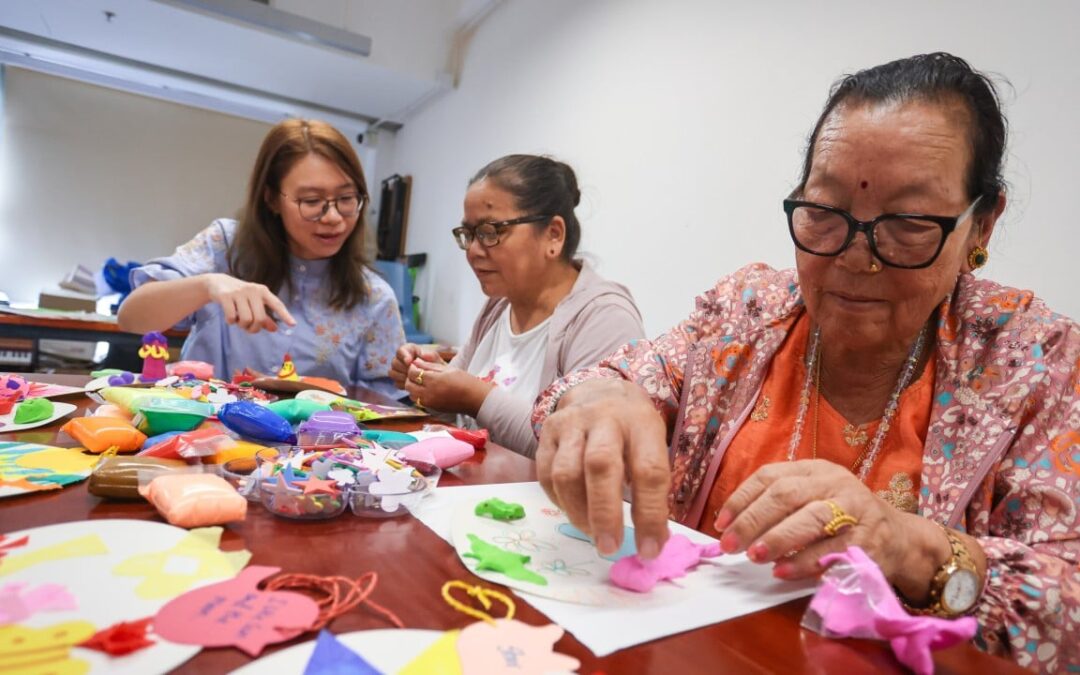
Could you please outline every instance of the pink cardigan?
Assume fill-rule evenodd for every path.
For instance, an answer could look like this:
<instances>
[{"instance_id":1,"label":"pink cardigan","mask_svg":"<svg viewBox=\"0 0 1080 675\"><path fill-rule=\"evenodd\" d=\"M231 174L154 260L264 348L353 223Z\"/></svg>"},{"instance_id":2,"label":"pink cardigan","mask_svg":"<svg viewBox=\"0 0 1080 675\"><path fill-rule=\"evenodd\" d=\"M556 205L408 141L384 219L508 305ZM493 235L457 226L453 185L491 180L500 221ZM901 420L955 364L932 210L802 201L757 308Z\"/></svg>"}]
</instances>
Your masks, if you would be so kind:
<instances>
[{"instance_id":1,"label":"pink cardigan","mask_svg":"<svg viewBox=\"0 0 1080 675\"><path fill-rule=\"evenodd\" d=\"M977 537L989 560L987 586L976 612L981 628L976 642L990 653L1010 653L1018 664L1047 673L1080 670L1080 324L1053 312L1031 294L963 274L952 295L939 307L934 400L923 457L919 514ZM668 501L673 518L696 526L727 447L755 404L773 356L804 307L795 272L755 263L726 278L699 299L691 317L656 340L631 342L593 368L578 372L552 385L539 399L533 417L536 433L568 388L594 377L624 378L642 385L668 423L673 478Z\"/></svg>"}]
</instances>

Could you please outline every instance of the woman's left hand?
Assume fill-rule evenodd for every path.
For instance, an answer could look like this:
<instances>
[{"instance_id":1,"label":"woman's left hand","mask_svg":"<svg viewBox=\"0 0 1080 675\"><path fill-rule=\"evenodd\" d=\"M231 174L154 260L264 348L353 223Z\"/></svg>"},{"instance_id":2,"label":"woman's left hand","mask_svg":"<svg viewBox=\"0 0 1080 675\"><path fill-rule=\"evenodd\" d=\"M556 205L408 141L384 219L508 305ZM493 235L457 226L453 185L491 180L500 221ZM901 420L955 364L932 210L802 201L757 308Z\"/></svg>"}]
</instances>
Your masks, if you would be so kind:
<instances>
[{"instance_id":1,"label":"woman's left hand","mask_svg":"<svg viewBox=\"0 0 1080 675\"><path fill-rule=\"evenodd\" d=\"M417 404L423 407L445 412L466 414L475 417L488 393L495 385L483 381L475 376L450 365L416 358L408 368L408 376L404 389Z\"/></svg>"},{"instance_id":2,"label":"woman's left hand","mask_svg":"<svg viewBox=\"0 0 1080 675\"><path fill-rule=\"evenodd\" d=\"M728 553L744 551L756 563L775 563L773 575L783 579L796 579L819 575L823 570L817 562L823 555L844 550L853 544L861 547L879 566L884 574L911 602L925 600L933 574L951 555L949 542L936 525L922 517L900 511L874 494L853 474L842 466L823 460L805 460L762 466L736 490L717 514L715 526L721 533L721 549ZM830 502L857 522L844 524L837 517ZM841 526L831 535L826 526L837 521Z\"/></svg>"}]
</instances>

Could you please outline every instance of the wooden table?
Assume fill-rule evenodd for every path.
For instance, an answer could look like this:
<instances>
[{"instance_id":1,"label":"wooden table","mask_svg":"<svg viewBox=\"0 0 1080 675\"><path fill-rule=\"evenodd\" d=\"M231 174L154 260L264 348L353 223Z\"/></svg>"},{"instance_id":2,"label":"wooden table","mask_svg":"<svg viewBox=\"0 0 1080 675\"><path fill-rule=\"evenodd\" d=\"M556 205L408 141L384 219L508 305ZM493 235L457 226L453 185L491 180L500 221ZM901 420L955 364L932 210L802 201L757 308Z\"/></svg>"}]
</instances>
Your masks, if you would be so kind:
<instances>
[{"instance_id":1,"label":"wooden table","mask_svg":"<svg viewBox=\"0 0 1080 675\"><path fill-rule=\"evenodd\" d=\"M374 569L380 578L372 598L395 612L409 628L445 630L470 624L473 620L448 607L439 596L442 584L449 579L475 579L460 562L453 548L411 516L374 521L346 514L328 521L300 522L276 518L254 503L245 522L226 526L221 547L227 550L250 549L254 554L250 563L282 567L283 571L357 576ZM868 641L826 639L798 626L808 600L802 599L740 618L633 647L599 659L568 634L557 645L557 650L577 657L582 663L580 673L694 673L698 672L869 673L904 672L885 645ZM0 533L63 522L113 518L161 520L149 504L108 501L89 495L84 483L60 490L0 500ZM534 463L501 447L492 446L471 460L444 473L440 485L485 484L535 480ZM1023 671L1010 661L985 655L970 644L939 652L935 659L938 673L978 673L982 675ZM207 649L174 671L181 673L221 673L242 665L250 660L243 652L231 649ZM361 607L335 620L331 626L335 633L390 627L383 619ZM58 424L26 432L0 435L0 440L66 445L55 441ZM517 595L518 618L535 626L550 622ZM79 385L89 378L57 375L35 377L42 381ZM78 416L93 405L87 398L65 400L79 404ZM369 401L380 402L372 392L359 392ZM281 646L311 639L311 634ZM411 428L399 422L390 428Z\"/></svg>"}]
</instances>

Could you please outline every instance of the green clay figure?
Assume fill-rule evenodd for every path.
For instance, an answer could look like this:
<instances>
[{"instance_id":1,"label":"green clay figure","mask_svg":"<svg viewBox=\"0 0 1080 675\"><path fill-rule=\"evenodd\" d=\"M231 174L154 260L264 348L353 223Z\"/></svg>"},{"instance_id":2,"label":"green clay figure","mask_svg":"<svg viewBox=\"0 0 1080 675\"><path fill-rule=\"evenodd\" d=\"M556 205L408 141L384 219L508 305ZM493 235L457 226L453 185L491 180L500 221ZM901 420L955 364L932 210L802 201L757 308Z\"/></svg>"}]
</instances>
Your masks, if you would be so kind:
<instances>
[{"instance_id":1,"label":"green clay figure","mask_svg":"<svg viewBox=\"0 0 1080 675\"><path fill-rule=\"evenodd\" d=\"M38 422L49 419L54 413L54 406L50 400L43 398L30 398L18 405L15 413L14 424L29 424Z\"/></svg>"},{"instance_id":2,"label":"green clay figure","mask_svg":"<svg viewBox=\"0 0 1080 675\"><path fill-rule=\"evenodd\" d=\"M507 503L498 498L491 498L478 503L474 511L475 515L480 516L487 515L496 520L505 521L521 519L525 517L525 511L523 505L516 503Z\"/></svg>"},{"instance_id":3,"label":"green clay figure","mask_svg":"<svg viewBox=\"0 0 1080 675\"><path fill-rule=\"evenodd\" d=\"M510 578L545 586L548 584L546 578L524 567L526 563L530 561L530 556L513 553L502 549L481 539L473 534L467 534L471 544L471 552L462 554L466 557L478 560L476 569L492 571L503 574Z\"/></svg>"}]
</instances>

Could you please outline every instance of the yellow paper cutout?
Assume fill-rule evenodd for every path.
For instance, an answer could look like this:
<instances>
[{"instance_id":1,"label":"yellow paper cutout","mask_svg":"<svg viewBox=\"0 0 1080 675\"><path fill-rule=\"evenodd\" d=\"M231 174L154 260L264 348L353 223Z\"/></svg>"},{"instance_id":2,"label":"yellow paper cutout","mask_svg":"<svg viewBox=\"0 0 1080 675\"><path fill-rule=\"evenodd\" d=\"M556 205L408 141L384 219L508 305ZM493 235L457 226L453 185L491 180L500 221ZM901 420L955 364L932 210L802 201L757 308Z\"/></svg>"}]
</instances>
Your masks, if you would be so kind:
<instances>
[{"instance_id":1,"label":"yellow paper cutout","mask_svg":"<svg viewBox=\"0 0 1080 675\"><path fill-rule=\"evenodd\" d=\"M250 551L224 552L217 548L224 528L218 527L193 529L173 547L164 551L135 555L123 561L113 568L113 573L120 576L145 577L135 590L136 594L143 598L152 600L173 598L183 593L201 581L231 578L246 565L252 555ZM172 556L184 559L184 563L196 562L195 570L190 573L178 573L169 571ZM177 567L189 567L186 563Z\"/></svg>"},{"instance_id":2,"label":"yellow paper cutout","mask_svg":"<svg viewBox=\"0 0 1080 675\"><path fill-rule=\"evenodd\" d=\"M85 621L72 621L37 629L16 624L0 627L0 671L8 675L28 675L46 672L52 675L81 675L91 668L88 662L70 657L70 648L92 637L96 631L94 625Z\"/></svg>"},{"instance_id":3,"label":"yellow paper cutout","mask_svg":"<svg viewBox=\"0 0 1080 675\"><path fill-rule=\"evenodd\" d=\"M91 534L24 553L16 554L10 554L0 559L0 577L7 575L38 564L60 560L108 553L108 548L98 534Z\"/></svg>"},{"instance_id":4,"label":"yellow paper cutout","mask_svg":"<svg viewBox=\"0 0 1080 675\"><path fill-rule=\"evenodd\" d=\"M460 634L461 630L452 630L446 632L427 649L399 671L397 675L462 675L461 661L458 655L456 644Z\"/></svg>"},{"instance_id":5,"label":"yellow paper cutout","mask_svg":"<svg viewBox=\"0 0 1080 675\"><path fill-rule=\"evenodd\" d=\"M90 469L98 462L99 457L83 453L80 448L49 448L18 457L14 462L16 466L28 469L40 469L65 474L74 474L81 473Z\"/></svg>"}]
</instances>

